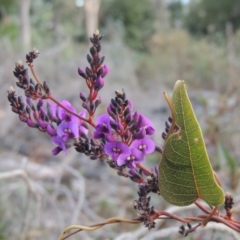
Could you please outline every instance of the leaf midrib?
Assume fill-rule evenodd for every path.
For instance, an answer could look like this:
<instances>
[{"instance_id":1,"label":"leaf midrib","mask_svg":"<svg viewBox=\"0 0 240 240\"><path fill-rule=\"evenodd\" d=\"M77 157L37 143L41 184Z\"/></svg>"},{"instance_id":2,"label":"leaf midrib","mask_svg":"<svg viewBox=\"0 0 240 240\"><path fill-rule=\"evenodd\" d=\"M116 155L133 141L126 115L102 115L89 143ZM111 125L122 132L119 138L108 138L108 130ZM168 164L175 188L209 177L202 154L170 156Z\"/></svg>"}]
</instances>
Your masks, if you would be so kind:
<instances>
[{"instance_id":1,"label":"leaf midrib","mask_svg":"<svg viewBox=\"0 0 240 240\"><path fill-rule=\"evenodd\" d=\"M191 153L189 144L189 140L188 135L186 130L185 115L184 111L183 110L182 95L182 88L180 88L180 97L181 103L180 101L181 105L181 110L183 117L184 132L185 132L187 140L187 144L190 158L191 167L193 175L193 176L195 187L196 188L198 197L200 196L199 190L197 184L195 173L193 166L193 162ZM190 103L190 107L192 111L192 107Z\"/></svg>"}]
</instances>

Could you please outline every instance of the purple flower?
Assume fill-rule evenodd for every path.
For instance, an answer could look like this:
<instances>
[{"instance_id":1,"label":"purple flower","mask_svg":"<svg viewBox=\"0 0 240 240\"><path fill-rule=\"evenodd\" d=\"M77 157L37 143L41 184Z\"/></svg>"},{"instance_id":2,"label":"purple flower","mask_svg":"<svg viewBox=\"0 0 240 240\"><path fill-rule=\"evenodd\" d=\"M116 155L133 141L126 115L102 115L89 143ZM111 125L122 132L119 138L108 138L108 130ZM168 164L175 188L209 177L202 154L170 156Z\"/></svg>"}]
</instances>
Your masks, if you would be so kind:
<instances>
[{"instance_id":1,"label":"purple flower","mask_svg":"<svg viewBox=\"0 0 240 240\"><path fill-rule=\"evenodd\" d=\"M129 154L125 154L125 153L118 156L117 162L118 166L121 166L127 164L127 165L130 169L135 168L136 168L136 163L139 163L144 161L144 153L139 150L135 148L131 148L133 149L130 149L130 153Z\"/></svg>"},{"instance_id":2,"label":"purple flower","mask_svg":"<svg viewBox=\"0 0 240 240\"><path fill-rule=\"evenodd\" d=\"M137 125L136 126L140 128L144 128L146 130L146 134L149 135L153 135L155 131L155 130L151 121L143 115L138 113L137 111L134 115L134 119L137 121Z\"/></svg>"},{"instance_id":3,"label":"purple flower","mask_svg":"<svg viewBox=\"0 0 240 240\"><path fill-rule=\"evenodd\" d=\"M145 129L141 128L138 132L133 134L133 139L142 139L146 136L146 132Z\"/></svg>"},{"instance_id":4,"label":"purple flower","mask_svg":"<svg viewBox=\"0 0 240 240\"><path fill-rule=\"evenodd\" d=\"M107 155L111 156L113 160L117 160L120 154L124 154L128 155L130 154L130 150L128 146L124 143L115 141L116 142L107 142L105 145L104 150Z\"/></svg>"},{"instance_id":5,"label":"purple flower","mask_svg":"<svg viewBox=\"0 0 240 240\"><path fill-rule=\"evenodd\" d=\"M78 138L79 136L79 127L76 122L62 122L62 124L61 122L57 128L57 132L58 136L62 137L63 141L66 141L73 138Z\"/></svg>"},{"instance_id":6,"label":"purple flower","mask_svg":"<svg viewBox=\"0 0 240 240\"><path fill-rule=\"evenodd\" d=\"M56 144L58 146L56 147L52 150L52 154L55 155L57 155L59 152L64 151L65 155L67 151L67 150L62 138L59 136L55 136L51 138L52 143Z\"/></svg>"},{"instance_id":7,"label":"purple flower","mask_svg":"<svg viewBox=\"0 0 240 240\"><path fill-rule=\"evenodd\" d=\"M106 136L104 135L110 134L111 130L110 122L110 118L107 114L103 114L99 116L96 122L96 126L94 134L94 138L96 139L103 138Z\"/></svg>"},{"instance_id":8,"label":"purple flower","mask_svg":"<svg viewBox=\"0 0 240 240\"><path fill-rule=\"evenodd\" d=\"M140 140L134 140L130 146L131 148L135 148L139 150L145 155L145 154L149 154L153 152L155 149L155 145L154 141L148 138L144 138Z\"/></svg>"},{"instance_id":9,"label":"purple flower","mask_svg":"<svg viewBox=\"0 0 240 240\"><path fill-rule=\"evenodd\" d=\"M60 107L58 109L58 115L60 119L60 120L71 121L73 116L64 109ZM71 105L71 103L65 100L64 99L61 103L63 106L76 113L76 112L75 108Z\"/></svg>"}]
</instances>

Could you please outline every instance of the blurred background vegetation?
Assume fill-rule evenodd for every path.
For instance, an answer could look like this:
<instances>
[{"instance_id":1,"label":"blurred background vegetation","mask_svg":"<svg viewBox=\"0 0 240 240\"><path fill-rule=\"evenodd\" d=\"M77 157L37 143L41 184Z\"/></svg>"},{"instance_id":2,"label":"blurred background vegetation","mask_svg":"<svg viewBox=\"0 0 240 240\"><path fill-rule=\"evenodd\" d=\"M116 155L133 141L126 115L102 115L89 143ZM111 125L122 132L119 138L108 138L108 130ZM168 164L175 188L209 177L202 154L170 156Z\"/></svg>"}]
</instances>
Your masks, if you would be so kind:
<instances>
[{"instance_id":1,"label":"blurred background vegetation","mask_svg":"<svg viewBox=\"0 0 240 240\"><path fill-rule=\"evenodd\" d=\"M240 203L239 169L240 157L239 105L240 87L240 0L220 0L214 1L202 0L85 0L0 0L0 93L2 97L0 104L0 166L1 172L23 169L30 176L32 189L28 187L21 178L4 180L0 180L0 239L56 239L61 230L71 223L92 224L100 221L104 218L115 216L134 217L136 213L132 210L131 201L137 198L137 187L128 180L120 178L103 164L91 161L71 150L68 156L51 157L52 146L47 136L33 129L27 129L12 112L7 101L7 90L11 85L16 86L13 74L14 64L18 59L24 60L24 55L36 46L41 53L34 65L41 80L46 80L57 98L71 100L79 111L82 107L77 94L85 88L84 83L77 73L77 66L86 67L85 57L89 47L88 38L97 28L104 35L102 51L111 70L104 87L100 94L103 100L99 112L104 111L115 90L124 88L129 99L133 100L135 108L152 119L157 131L154 138L157 144L162 145L161 133L164 129L164 123L169 114L162 92L167 90L170 94L176 80L181 79L186 81L191 99L202 128L213 167L218 173L225 189L234 193L236 205ZM113 239L125 232L137 230L131 226L111 227L91 233L82 233L82 239ZM166 208L166 203L160 198L153 199L156 208ZM211 232L213 239L231 239L227 235ZM159 157L154 155L149 162L151 167L158 163ZM201 232L194 235L196 239L211 239ZM180 225L172 222L162 224L161 228ZM179 239L179 235L173 233L168 239Z\"/></svg>"}]
</instances>

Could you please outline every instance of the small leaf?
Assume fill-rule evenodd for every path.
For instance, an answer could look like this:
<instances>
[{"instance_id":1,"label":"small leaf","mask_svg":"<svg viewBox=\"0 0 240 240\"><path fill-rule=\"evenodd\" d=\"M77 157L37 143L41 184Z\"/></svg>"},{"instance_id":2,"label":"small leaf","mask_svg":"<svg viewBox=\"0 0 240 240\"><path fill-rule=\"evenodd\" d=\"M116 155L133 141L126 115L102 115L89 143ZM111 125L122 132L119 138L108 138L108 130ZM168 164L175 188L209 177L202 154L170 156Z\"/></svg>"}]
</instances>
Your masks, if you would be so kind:
<instances>
[{"instance_id":1,"label":"small leaf","mask_svg":"<svg viewBox=\"0 0 240 240\"><path fill-rule=\"evenodd\" d=\"M165 93L165 95L172 112L172 124L166 138L163 150L162 159L159 166L159 183L160 193L166 201L174 205L180 206L184 206L192 204L198 199L202 199L211 206L217 206L223 204L224 200L224 193L222 189L218 184L215 179L212 167L209 160L202 134L200 126L197 120L188 96L184 81L178 80L175 85L171 101Z\"/></svg>"}]
</instances>

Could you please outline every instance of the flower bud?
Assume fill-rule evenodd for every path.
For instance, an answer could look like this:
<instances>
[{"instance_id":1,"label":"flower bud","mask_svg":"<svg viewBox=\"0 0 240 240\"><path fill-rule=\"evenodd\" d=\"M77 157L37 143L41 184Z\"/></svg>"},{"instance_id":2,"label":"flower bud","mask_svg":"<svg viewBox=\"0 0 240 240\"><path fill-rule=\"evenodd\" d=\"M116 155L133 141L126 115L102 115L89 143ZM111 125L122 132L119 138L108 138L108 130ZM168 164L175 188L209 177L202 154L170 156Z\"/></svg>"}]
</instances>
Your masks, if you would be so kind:
<instances>
[{"instance_id":1,"label":"flower bud","mask_svg":"<svg viewBox=\"0 0 240 240\"><path fill-rule=\"evenodd\" d=\"M109 70L108 66L106 65L105 64L102 68L103 71L101 77L103 78L108 74Z\"/></svg>"}]
</instances>

